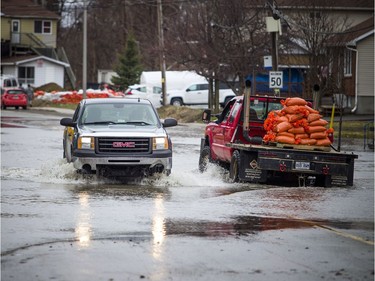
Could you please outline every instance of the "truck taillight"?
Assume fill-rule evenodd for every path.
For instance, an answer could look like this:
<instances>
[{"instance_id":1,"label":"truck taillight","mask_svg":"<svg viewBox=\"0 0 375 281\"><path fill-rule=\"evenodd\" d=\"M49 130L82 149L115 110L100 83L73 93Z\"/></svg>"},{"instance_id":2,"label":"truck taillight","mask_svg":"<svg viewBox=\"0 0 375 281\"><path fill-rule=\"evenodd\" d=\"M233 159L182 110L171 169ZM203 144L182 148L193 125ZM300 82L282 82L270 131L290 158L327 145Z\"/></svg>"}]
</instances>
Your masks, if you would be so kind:
<instances>
[{"instance_id":1,"label":"truck taillight","mask_svg":"<svg viewBox=\"0 0 375 281\"><path fill-rule=\"evenodd\" d=\"M280 163L279 168L280 172L285 172L287 168L286 164L284 163Z\"/></svg>"},{"instance_id":2,"label":"truck taillight","mask_svg":"<svg viewBox=\"0 0 375 281\"><path fill-rule=\"evenodd\" d=\"M324 175L328 175L330 170L330 169L326 164L326 166L322 168L322 172Z\"/></svg>"},{"instance_id":3,"label":"truck taillight","mask_svg":"<svg viewBox=\"0 0 375 281\"><path fill-rule=\"evenodd\" d=\"M328 139L329 139L332 144L334 140L334 136L333 133L328 133Z\"/></svg>"}]
</instances>

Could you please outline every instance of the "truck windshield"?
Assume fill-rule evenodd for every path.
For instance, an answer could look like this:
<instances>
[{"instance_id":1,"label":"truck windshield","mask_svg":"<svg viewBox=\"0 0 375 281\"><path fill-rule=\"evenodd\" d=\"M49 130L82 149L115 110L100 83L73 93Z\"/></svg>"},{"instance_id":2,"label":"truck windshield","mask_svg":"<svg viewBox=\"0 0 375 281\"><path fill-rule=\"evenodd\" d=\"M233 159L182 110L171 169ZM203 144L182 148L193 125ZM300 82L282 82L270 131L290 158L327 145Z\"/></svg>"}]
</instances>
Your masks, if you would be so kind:
<instances>
[{"instance_id":1,"label":"truck windshield","mask_svg":"<svg viewBox=\"0 0 375 281\"><path fill-rule=\"evenodd\" d=\"M82 114L80 124L103 125L109 124L112 125L118 124L139 125L147 125L158 126L158 118L155 113L151 106L147 104L126 104L112 103L114 104L106 103L101 104L90 104L86 106Z\"/></svg>"}]
</instances>

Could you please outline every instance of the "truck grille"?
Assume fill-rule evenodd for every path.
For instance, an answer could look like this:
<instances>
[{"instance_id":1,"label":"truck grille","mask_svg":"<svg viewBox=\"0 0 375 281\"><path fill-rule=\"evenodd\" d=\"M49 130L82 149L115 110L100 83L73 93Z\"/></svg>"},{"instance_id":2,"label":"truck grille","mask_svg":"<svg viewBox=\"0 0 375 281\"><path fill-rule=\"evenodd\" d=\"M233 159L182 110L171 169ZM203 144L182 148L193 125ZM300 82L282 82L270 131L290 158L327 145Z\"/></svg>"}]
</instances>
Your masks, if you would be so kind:
<instances>
[{"instance_id":1,"label":"truck grille","mask_svg":"<svg viewBox=\"0 0 375 281\"><path fill-rule=\"evenodd\" d=\"M148 153L151 151L150 144L150 138L124 138L120 137L116 138L113 137L109 138L98 138L98 148L97 153L112 153L121 154L142 153Z\"/></svg>"}]
</instances>

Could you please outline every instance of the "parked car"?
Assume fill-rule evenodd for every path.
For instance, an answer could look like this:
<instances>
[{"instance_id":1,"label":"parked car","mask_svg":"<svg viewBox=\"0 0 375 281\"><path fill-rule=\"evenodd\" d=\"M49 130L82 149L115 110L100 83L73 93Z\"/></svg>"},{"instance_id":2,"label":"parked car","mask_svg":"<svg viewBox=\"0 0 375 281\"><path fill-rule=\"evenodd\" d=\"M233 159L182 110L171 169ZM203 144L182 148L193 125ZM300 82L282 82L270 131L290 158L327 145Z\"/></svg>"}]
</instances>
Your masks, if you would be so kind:
<instances>
[{"instance_id":1,"label":"parked car","mask_svg":"<svg viewBox=\"0 0 375 281\"><path fill-rule=\"evenodd\" d=\"M4 110L8 107L15 107L15 109L19 109L19 107L22 107L23 109L27 109L28 105L28 98L27 94L23 89L19 88L8 88L4 89L1 89L1 105Z\"/></svg>"},{"instance_id":2,"label":"parked car","mask_svg":"<svg viewBox=\"0 0 375 281\"><path fill-rule=\"evenodd\" d=\"M178 90L171 90L167 92L167 96L166 103L172 105L176 106L189 105L208 105L208 97L209 89L208 91L209 86L208 82L200 82L196 83L192 83L188 85L182 89ZM234 92L224 83L219 83L219 102L222 107L229 101L236 96ZM161 97L160 102L162 105L163 101L163 97Z\"/></svg>"},{"instance_id":3,"label":"parked car","mask_svg":"<svg viewBox=\"0 0 375 281\"><path fill-rule=\"evenodd\" d=\"M139 98L146 99L150 100L154 107L159 107L160 105L159 101L160 99L160 95L162 91L162 88L157 86L149 86L142 84L136 84L128 87L128 88L125 92L125 98Z\"/></svg>"},{"instance_id":4,"label":"parked car","mask_svg":"<svg viewBox=\"0 0 375 281\"><path fill-rule=\"evenodd\" d=\"M72 118L63 118L59 123L65 127L63 138L63 154L67 161L72 163L77 170L86 173L96 173L96 176L130 178L138 178L158 173L170 174L172 167L172 144L165 128L177 125L177 120L170 118L160 121L155 109L150 101L142 99L126 99L103 98L99 99L85 99L79 103Z\"/></svg>"}]
</instances>

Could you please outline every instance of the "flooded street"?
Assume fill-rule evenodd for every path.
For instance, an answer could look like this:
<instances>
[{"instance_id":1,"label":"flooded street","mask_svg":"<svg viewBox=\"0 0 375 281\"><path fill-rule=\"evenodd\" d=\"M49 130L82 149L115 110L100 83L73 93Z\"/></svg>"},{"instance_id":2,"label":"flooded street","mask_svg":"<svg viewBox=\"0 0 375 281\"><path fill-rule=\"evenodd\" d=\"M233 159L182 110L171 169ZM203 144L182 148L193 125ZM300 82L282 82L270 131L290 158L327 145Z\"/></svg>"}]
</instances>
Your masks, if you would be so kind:
<instances>
[{"instance_id":1,"label":"flooded street","mask_svg":"<svg viewBox=\"0 0 375 281\"><path fill-rule=\"evenodd\" d=\"M62 114L38 111L2 110L1 147L1 280L268 280L374 280L374 152L364 149L361 141L342 144L342 151L352 151L360 156L355 163L354 186L350 188L283 187L249 184L231 184L226 181L228 173L220 167L210 166L205 174L199 174L198 167L200 140L204 131L203 124L184 124L167 129L173 141L173 166L171 175L124 184L113 181L98 181L95 177L84 178L62 159L63 152L62 145L63 127L58 124Z\"/></svg>"}]
</instances>

